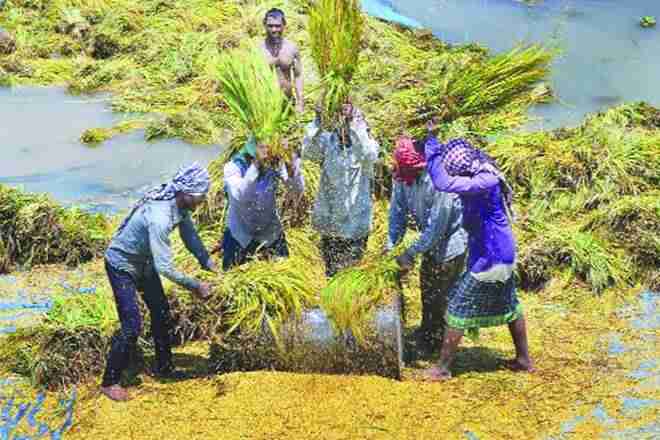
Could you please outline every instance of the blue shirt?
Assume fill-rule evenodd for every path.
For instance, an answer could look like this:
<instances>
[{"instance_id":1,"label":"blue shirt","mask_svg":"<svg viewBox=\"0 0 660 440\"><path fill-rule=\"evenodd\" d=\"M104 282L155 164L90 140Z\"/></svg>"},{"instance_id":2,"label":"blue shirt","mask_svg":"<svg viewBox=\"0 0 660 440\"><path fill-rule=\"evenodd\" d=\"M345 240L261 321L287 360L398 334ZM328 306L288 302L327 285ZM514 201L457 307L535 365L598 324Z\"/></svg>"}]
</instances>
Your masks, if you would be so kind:
<instances>
[{"instance_id":1,"label":"blue shirt","mask_svg":"<svg viewBox=\"0 0 660 440\"><path fill-rule=\"evenodd\" d=\"M191 290L198 289L200 284L197 280L186 276L176 270L173 265L171 246L169 238L170 233L178 226L181 238L186 247L196 258L203 268L209 269L209 255L199 237L192 222L189 211L180 209L176 204L176 199L160 201L149 201L136 210L123 229L113 237L104 257L113 268L130 273L137 281L141 281L153 266L157 272L173 282Z\"/></svg>"},{"instance_id":2,"label":"blue shirt","mask_svg":"<svg viewBox=\"0 0 660 440\"><path fill-rule=\"evenodd\" d=\"M260 172L254 164L249 164L240 156L227 163L224 168L224 186L229 199L228 218L228 227L232 235L244 249L254 240L268 247L282 235L282 225L277 211L276 196L279 181L283 181L287 188L297 193L302 193L304 189L304 182L300 167L300 159L295 157L293 167L293 176L289 176L285 165L281 165L279 172L269 169Z\"/></svg>"},{"instance_id":3,"label":"blue shirt","mask_svg":"<svg viewBox=\"0 0 660 440\"><path fill-rule=\"evenodd\" d=\"M395 181L391 198L389 217L389 230L387 248L391 249L399 243L405 234L410 217L422 235L405 251L412 258L419 254L426 254L432 257L437 264L441 264L466 252L467 242L467 235L462 226L462 208L460 199L455 195L436 191L428 173L423 172L412 185L407 185L403 182Z\"/></svg>"}]
</instances>

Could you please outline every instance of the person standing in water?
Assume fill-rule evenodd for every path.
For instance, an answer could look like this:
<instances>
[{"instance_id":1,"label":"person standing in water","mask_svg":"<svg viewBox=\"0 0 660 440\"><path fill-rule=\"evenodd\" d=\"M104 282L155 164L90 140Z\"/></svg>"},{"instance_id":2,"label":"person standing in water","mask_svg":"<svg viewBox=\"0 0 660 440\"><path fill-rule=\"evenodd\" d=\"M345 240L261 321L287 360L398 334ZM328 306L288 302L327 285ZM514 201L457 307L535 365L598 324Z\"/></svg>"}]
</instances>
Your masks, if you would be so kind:
<instances>
[{"instance_id":1,"label":"person standing in water","mask_svg":"<svg viewBox=\"0 0 660 440\"><path fill-rule=\"evenodd\" d=\"M454 139L442 145L432 134L436 125L432 121L427 125L430 133L425 149L428 172L437 191L459 194L463 205L463 225L468 235L469 256L467 270L450 292L447 316L447 330L444 337L438 366L427 370L426 379L433 381L451 379L450 366L465 331L477 331L481 327L508 325L515 347L516 357L506 362L507 367L515 371L534 372L534 366L529 354L526 325L521 304L518 300L514 283L515 251L516 246L511 224L510 206L512 193L504 177L492 159L464 139Z\"/></svg>"},{"instance_id":2,"label":"person standing in water","mask_svg":"<svg viewBox=\"0 0 660 440\"><path fill-rule=\"evenodd\" d=\"M280 163L278 170L273 169L268 156L268 146L258 143L252 135L241 151L224 166L224 185L229 202L227 227L224 233L221 245L223 252L223 270L245 263L250 257L258 253L273 257L285 257L289 255L286 239L277 209L276 196L279 183L283 182L292 194L301 194L304 190L304 181L301 170L299 158L294 154L291 163Z\"/></svg>"},{"instance_id":3,"label":"person standing in water","mask_svg":"<svg viewBox=\"0 0 660 440\"><path fill-rule=\"evenodd\" d=\"M119 401L129 400L129 393L119 385L121 373L127 368L131 351L135 348L143 324L136 293L140 289L151 316L151 331L154 337L156 362L153 371L155 375L163 377L179 377L180 373L173 368L171 348L171 318L169 304L162 286L160 275L189 290L202 300L210 297L210 286L177 271L173 266L169 235L177 226L184 244L205 270L216 271L215 265L198 236L190 215L204 200L209 189L210 181L208 171L196 164L180 169L172 180L148 192L135 206L119 227L112 239L105 254L105 267L113 291L121 326L113 336L100 391L112 400Z\"/></svg>"},{"instance_id":4,"label":"person standing in water","mask_svg":"<svg viewBox=\"0 0 660 440\"><path fill-rule=\"evenodd\" d=\"M303 84L303 67L299 49L296 44L284 38L283 35L286 25L286 20L284 12L277 8L272 8L265 15L263 22L266 32L266 37L262 43L261 47L268 63L275 68L279 79L280 86L284 92L292 100L295 93L295 108L298 113L302 113L304 109Z\"/></svg>"},{"instance_id":5,"label":"person standing in water","mask_svg":"<svg viewBox=\"0 0 660 440\"><path fill-rule=\"evenodd\" d=\"M410 218L420 233L419 238L406 249L397 259L403 275L412 269L417 255L423 255L420 273L420 282L422 302L422 319L420 327L415 332L415 345L421 355L429 355L442 341L445 326L444 321L447 308L447 292L454 285L464 268L467 240L467 236L462 227L462 208L460 200L455 194L444 193L436 191L426 170L423 141L415 142L407 137L401 137L397 141L394 153L393 186L389 214L389 230L386 251L390 251L404 238Z\"/></svg>"},{"instance_id":6,"label":"person standing in water","mask_svg":"<svg viewBox=\"0 0 660 440\"><path fill-rule=\"evenodd\" d=\"M331 131L320 129L320 111L317 107L317 118L307 126L303 144L302 158L321 165L321 174L319 188L312 216L312 224L321 236L321 253L326 266L326 276L331 277L340 270L353 265L360 261L365 251L371 226L373 206L372 191L375 164L379 153L379 145L370 134L368 125L360 111L348 100L342 105L339 126Z\"/></svg>"}]
</instances>

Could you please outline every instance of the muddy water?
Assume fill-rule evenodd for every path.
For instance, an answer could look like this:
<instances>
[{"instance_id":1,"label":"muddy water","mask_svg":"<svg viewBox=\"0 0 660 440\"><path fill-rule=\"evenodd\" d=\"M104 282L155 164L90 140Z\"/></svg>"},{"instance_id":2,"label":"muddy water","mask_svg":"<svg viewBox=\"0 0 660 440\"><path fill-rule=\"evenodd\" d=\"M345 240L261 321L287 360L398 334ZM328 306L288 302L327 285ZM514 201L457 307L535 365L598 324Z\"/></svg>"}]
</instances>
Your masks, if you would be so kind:
<instances>
[{"instance_id":1,"label":"muddy water","mask_svg":"<svg viewBox=\"0 0 660 440\"><path fill-rule=\"evenodd\" d=\"M57 88L24 88L0 89L0 183L21 187L30 192L47 192L63 203L87 204L91 208L109 211L124 209L146 187L157 184L175 172L180 165L196 161L206 164L220 153L219 146L193 146L179 140L167 140L150 143L144 141L142 131L119 136L97 147L89 147L80 143L78 138L85 129L93 127L110 127L127 116L111 113L103 96L91 97L74 97Z\"/></svg>"},{"instance_id":2,"label":"muddy water","mask_svg":"<svg viewBox=\"0 0 660 440\"><path fill-rule=\"evenodd\" d=\"M392 7L394 11L431 29L441 39L455 43L478 42L495 51L509 50L516 42L542 42L557 46L563 51L553 67L550 81L559 99L558 103L539 107L533 112L541 119L535 128L551 128L578 123L588 113L628 101L645 100L660 107L660 27L644 29L639 26L639 18L646 15L660 16L660 0L537 0L533 6L517 0L378 0L381 4Z\"/></svg>"}]
</instances>

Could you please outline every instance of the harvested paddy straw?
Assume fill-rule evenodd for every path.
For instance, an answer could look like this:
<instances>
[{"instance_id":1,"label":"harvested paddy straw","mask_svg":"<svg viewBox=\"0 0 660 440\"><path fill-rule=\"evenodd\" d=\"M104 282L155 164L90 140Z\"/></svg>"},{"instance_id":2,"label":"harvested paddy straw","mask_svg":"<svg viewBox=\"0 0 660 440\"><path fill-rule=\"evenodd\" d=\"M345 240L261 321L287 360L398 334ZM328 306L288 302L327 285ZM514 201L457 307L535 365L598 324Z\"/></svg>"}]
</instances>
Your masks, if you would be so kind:
<instances>
[{"instance_id":1,"label":"harvested paddy straw","mask_svg":"<svg viewBox=\"0 0 660 440\"><path fill-rule=\"evenodd\" d=\"M73 266L101 255L109 239L109 222L103 215L93 215L74 208L64 208L56 204L48 196L27 194L21 191L0 185L0 273L10 271L15 265L26 266L38 264L62 262Z\"/></svg>"},{"instance_id":2,"label":"harvested paddy straw","mask_svg":"<svg viewBox=\"0 0 660 440\"><path fill-rule=\"evenodd\" d=\"M346 102L349 95L351 83L357 68L365 26L365 19L362 14L359 0L319 0L314 3L309 10L309 17L308 28L312 57L318 69L322 82L323 106L321 114L321 124L325 127L332 127L338 122L336 118L342 104Z\"/></svg>"},{"instance_id":3,"label":"harvested paddy straw","mask_svg":"<svg viewBox=\"0 0 660 440\"><path fill-rule=\"evenodd\" d=\"M345 269L333 277L325 288L321 291L320 300L321 307L326 311L336 331L340 333L350 332L360 344L365 342L366 327L372 323L375 307L391 300L398 292L398 279L399 267L392 255L377 260L364 263L359 266Z\"/></svg>"},{"instance_id":4,"label":"harvested paddy straw","mask_svg":"<svg viewBox=\"0 0 660 440\"><path fill-rule=\"evenodd\" d=\"M268 145L270 154L276 158L290 158L292 151L281 139L282 134L285 130L291 111L290 103L279 85L277 74L267 63L259 49L254 48L248 51L240 50L234 50L221 56L216 68L216 73L220 89L226 104L231 111L242 125L245 131L255 136L257 142Z\"/></svg>"}]
</instances>

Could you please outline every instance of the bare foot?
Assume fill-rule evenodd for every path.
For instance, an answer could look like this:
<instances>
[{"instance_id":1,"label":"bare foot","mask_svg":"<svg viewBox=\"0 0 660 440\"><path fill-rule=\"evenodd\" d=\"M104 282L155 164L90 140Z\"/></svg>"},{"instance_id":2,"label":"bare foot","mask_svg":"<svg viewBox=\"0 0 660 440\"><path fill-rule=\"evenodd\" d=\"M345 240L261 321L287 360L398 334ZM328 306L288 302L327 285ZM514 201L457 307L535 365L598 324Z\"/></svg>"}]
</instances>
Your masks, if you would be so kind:
<instances>
[{"instance_id":1,"label":"bare foot","mask_svg":"<svg viewBox=\"0 0 660 440\"><path fill-rule=\"evenodd\" d=\"M516 359L510 359L505 361L505 366L510 370L516 372L525 372L532 373L536 371L531 360L523 360L515 358Z\"/></svg>"},{"instance_id":2,"label":"bare foot","mask_svg":"<svg viewBox=\"0 0 660 440\"><path fill-rule=\"evenodd\" d=\"M425 381L434 382L439 382L448 380L452 378L451 372L448 369L437 366L428 369L425 371L424 378Z\"/></svg>"},{"instance_id":3,"label":"bare foot","mask_svg":"<svg viewBox=\"0 0 660 440\"><path fill-rule=\"evenodd\" d=\"M124 402L130 400L130 397L127 391L119 385L114 385L107 387L101 387L100 391L109 398L114 401Z\"/></svg>"}]
</instances>

